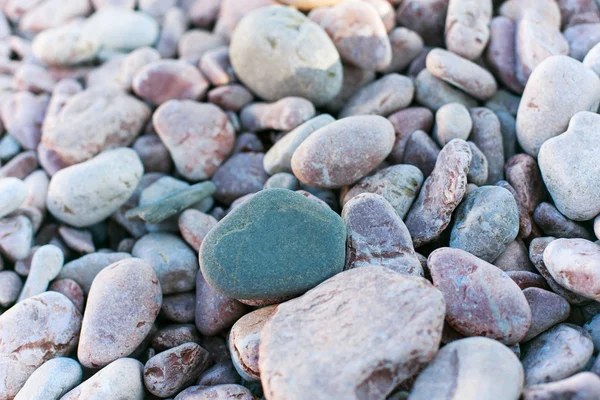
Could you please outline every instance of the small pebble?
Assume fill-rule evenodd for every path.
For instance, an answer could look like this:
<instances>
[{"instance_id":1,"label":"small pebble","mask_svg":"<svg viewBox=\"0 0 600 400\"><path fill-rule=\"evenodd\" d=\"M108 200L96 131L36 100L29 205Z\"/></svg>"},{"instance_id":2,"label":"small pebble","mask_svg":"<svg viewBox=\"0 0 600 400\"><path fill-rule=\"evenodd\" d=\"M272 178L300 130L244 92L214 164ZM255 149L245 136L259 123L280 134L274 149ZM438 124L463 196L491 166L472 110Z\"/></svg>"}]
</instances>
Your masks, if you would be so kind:
<instances>
[{"instance_id":1,"label":"small pebble","mask_svg":"<svg viewBox=\"0 0 600 400\"><path fill-rule=\"evenodd\" d=\"M595 374L588 372L581 372L570 377L552 383L532 385L523 391L522 396L523 400L546 400L567 398L574 395L583 400L592 400L600 396L600 378Z\"/></svg>"},{"instance_id":2,"label":"small pebble","mask_svg":"<svg viewBox=\"0 0 600 400\"><path fill-rule=\"evenodd\" d=\"M80 384L83 377L82 369L78 362L72 359L65 357L57 357L46 362L37 368L14 398L16 400L46 400L50 398L59 399L69 391Z\"/></svg>"},{"instance_id":3,"label":"small pebble","mask_svg":"<svg viewBox=\"0 0 600 400\"><path fill-rule=\"evenodd\" d=\"M469 112L464 105L457 103L449 103L438 109L435 115L434 137L442 147L454 138L465 140L469 137L473 124Z\"/></svg>"},{"instance_id":4,"label":"small pebble","mask_svg":"<svg viewBox=\"0 0 600 400\"><path fill-rule=\"evenodd\" d=\"M532 314L532 323L528 332L523 341L528 341L552 327L566 320L571 312L571 308L568 302L560 296L549 291L534 287L522 290L530 306Z\"/></svg>"},{"instance_id":5,"label":"small pebble","mask_svg":"<svg viewBox=\"0 0 600 400\"><path fill-rule=\"evenodd\" d=\"M273 103L254 103L250 104L243 109L240 116L242 124L245 129L252 132L266 130L281 130L288 131L292 130L315 116L315 109L312 103L305 99L298 97L285 97Z\"/></svg>"},{"instance_id":6,"label":"small pebble","mask_svg":"<svg viewBox=\"0 0 600 400\"><path fill-rule=\"evenodd\" d=\"M178 323L187 323L194 322L195 314L196 297L194 292L187 292L163 296L163 302L161 308L160 315L170 321Z\"/></svg>"},{"instance_id":7,"label":"small pebble","mask_svg":"<svg viewBox=\"0 0 600 400\"><path fill-rule=\"evenodd\" d=\"M2 218L16 210L25 202L28 194L28 189L25 183L21 180L16 178L9 177L0 179L0 218Z\"/></svg>"}]
</instances>

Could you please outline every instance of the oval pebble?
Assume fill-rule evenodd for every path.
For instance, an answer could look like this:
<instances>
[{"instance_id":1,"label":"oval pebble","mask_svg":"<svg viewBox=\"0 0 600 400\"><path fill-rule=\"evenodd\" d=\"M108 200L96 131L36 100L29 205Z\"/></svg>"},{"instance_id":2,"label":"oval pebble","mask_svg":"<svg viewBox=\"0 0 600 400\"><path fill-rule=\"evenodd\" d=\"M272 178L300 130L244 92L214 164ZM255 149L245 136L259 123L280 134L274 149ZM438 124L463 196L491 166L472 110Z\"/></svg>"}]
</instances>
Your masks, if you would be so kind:
<instances>
[{"instance_id":1,"label":"oval pebble","mask_svg":"<svg viewBox=\"0 0 600 400\"><path fill-rule=\"evenodd\" d=\"M315 109L312 103L304 98L296 97L285 97L273 103L253 103L245 107L241 112L240 116L243 127L252 132L272 129L279 130L290 131L314 117L315 113Z\"/></svg>"},{"instance_id":2,"label":"oval pebble","mask_svg":"<svg viewBox=\"0 0 600 400\"><path fill-rule=\"evenodd\" d=\"M252 394L249 389L241 385L235 384L221 384L213 386L192 386L178 394L175 398L175 400L201 400L226 399L247 400L254 400L255 398Z\"/></svg>"},{"instance_id":3,"label":"oval pebble","mask_svg":"<svg viewBox=\"0 0 600 400\"><path fill-rule=\"evenodd\" d=\"M192 209L188 209L181 213L178 220L178 223L181 235L192 248L196 251L198 251L201 245L203 240L211 229L219 222L213 217L200 211Z\"/></svg>"},{"instance_id":4,"label":"oval pebble","mask_svg":"<svg viewBox=\"0 0 600 400\"><path fill-rule=\"evenodd\" d=\"M569 317L571 310L569 303L562 297L549 291L534 287L523 289L523 292L530 306L532 313L532 323L528 332L522 341L528 341L557 324L564 321Z\"/></svg>"},{"instance_id":5,"label":"oval pebble","mask_svg":"<svg viewBox=\"0 0 600 400\"><path fill-rule=\"evenodd\" d=\"M14 304L18 298L22 288L23 284L22 280L16 272L8 270L4 271L0 271L0 307L8 308Z\"/></svg>"},{"instance_id":6,"label":"oval pebble","mask_svg":"<svg viewBox=\"0 0 600 400\"><path fill-rule=\"evenodd\" d=\"M476 59L481 55L489 40L490 36L490 23L493 12L493 5L491 0L450 0L448 3L444 39L448 50L458 55L470 60Z\"/></svg>"},{"instance_id":7,"label":"oval pebble","mask_svg":"<svg viewBox=\"0 0 600 400\"><path fill-rule=\"evenodd\" d=\"M584 226L563 216L552 204L546 202L542 202L536 208L533 215L533 219L536 224L546 235L561 238L580 238L588 240L592 240L592 236Z\"/></svg>"},{"instance_id":8,"label":"oval pebble","mask_svg":"<svg viewBox=\"0 0 600 400\"><path fill-rule=\"evenodd\" d=\"M551 383L535 385L529 387L523 391L522 396L523 400L547 400L567 398L574 394L583 400L592 400L600 397L600 377L594 373L588 372L581 372L568 378Z\"/></svg>"},{"instance_id":9,"label":"oval pebble","mask_svg":"<svg viewBox=\"0 0 600 400\"><path fill-rule=\"evenodd\" d=\"M156 274L150 265L141 259L131 258L117 262L102 270L94 280L89 293L81 330L77 355L80 362L84 367L95 368L105 366L120 358L130 355L148 334L159 312L162 302L162 293Z\"/></svg>"},{"instance_id":10,"label":"oval pebble","mask_svg":"<svg viewBox=\"0 0 600 400\"><path fill-rule=\"evenodd\" d=\"M98 273L103 269L116 262L132 256L130 254L121 252L109 253L104 253L98 252L85 255L65 264L56 279L71 279L81 286L82 290L86 295L89 291L93 281Z\"/></svg>"},{"instance_id":11,"label":"oval pebble","mask_svg":"<svg viewBox=\"0 0 600 400\"><path fill-rule=\"evenodd\" d=\"M470 114L466 107L459 103L448 103L439 108L435 115L435 119L434 136L442 147L443 146L455 138L466 140L470 135L473 124Z\"/></svg>"},{"instance_id":12,"label":"oval pebble","mask_svg":"<svg viewBox=\"0 0 600 400\"><path fill-rule=\"evenodd\" d=\"M250 152L235 154L221 165L215 172L212 178L212 182L216 185L216 190L214 195L216 199L226 204L230 204L235 200L247 195L260 191L263 187L268 178L268 176L263 167L263 163L264 153L258 153Z\"/></svg>"},{"instance_id":13,"label":"oval pebble","mask_svg":"<svg viewBox=\"0 0 600 400\"><path fill-rule=\"evenodd\" d=\"M10 177L0 179L0 218L2 218L19 208L25 201L28 194L28 190L26 185L21 179Z\"/></svg>"},{"instance_id":14,"label":"oval pebble","mask_svg":"<svg viewBox=\"0 0 600 400\"><path fill-rule=\"evenodd\" d=\"M14 398L14 400L38 400L59 399L69 391L81 383L83 374L82 369L78 362L72 359L65 357L59 357L50 360L41 365L29 378L23 387Z\"/></svg>"}]
</instances>

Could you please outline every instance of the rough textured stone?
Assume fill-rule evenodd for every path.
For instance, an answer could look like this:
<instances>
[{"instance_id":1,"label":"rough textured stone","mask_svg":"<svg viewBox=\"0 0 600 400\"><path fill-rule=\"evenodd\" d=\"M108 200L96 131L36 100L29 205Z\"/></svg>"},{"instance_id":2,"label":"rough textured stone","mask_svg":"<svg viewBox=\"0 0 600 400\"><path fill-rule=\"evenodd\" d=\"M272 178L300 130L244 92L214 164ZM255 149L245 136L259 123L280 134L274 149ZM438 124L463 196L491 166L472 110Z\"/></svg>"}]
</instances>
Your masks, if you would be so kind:
<instances>
[{"instance_id":1,"label":"rough textured stone","mask_svg":"<svg viewBox=\"0 0 600 400\"><path fill-rule=\"evenodd\" d=\"M296 193L283 189L269 189L260 192L228 214L205 238L200 249L200 264L204 278L215 289L228 297L252 300L261 300L302 293L342 270L344 262L346 233L341 218L332 211L315 203ZM244 254L243 259L239 258L238 254Z\"/></svg>"},{"instance_id":2,"label":"rough textured stone","mask_svg":"<svg viewBox=\"0 0 600 400\"><path fill-rule=\"evenodd\" d=\"M349 270L335 276L299 298L281 304L262 330L259 364L263 388L267 398L274 400L301 397L316 399L342 398L347 399L384 398L401 382L413 374L434 356L440 342L444 312L443 296L423 278L402 275L376 266ZM398 325L396 321L408 321L412 323Z\"/></svg>"},{"instance_id":3,"label":"rough textured stone","mask_svg":"<svg viewBox=\"0 0 600 400\"><path fill-rule=\"evenodd\" d=\"M428 259L428 264L434 285L444 294L447 306L446 321L457 331L466 336L483 336L495 339L507 345L512 345L520 342L530 328L532 316L530 308L525 297L515 282L500 269L462 250L447 248L442 248L432 252Z\"/></svg>"},{"instance_id":4,"label":"rough textured stone","mask_svg":"<svg viewBox=\"0 0 600 400\"><path fill-rule=\"evenodd\" d=\"M513 400L519 397L524 383L524 372L519 360L508 347L488 338L475 337L454 341L441 349L423 372L417 378L410 395L410 400L451 399L482 399Z\"/></svg>"},{"instance_id":5,"label":"rough textured stone","mask_svg":"<svg viewBox=\"0 0 600 400\"><path fill-rule=\"evenodd\" d=\"M189 342L200 343L202 338L193 324L178 324L174 325L168 325L158 330L152 335L150 344L155 350L159 352L170 349Z\"/></svg>"},{"instance_id":6,"label":"rough textured stone","mask_svg":"<svg viewBox=\"0 0 600 400\"><path fill-rule=\"evenodd\" d=\"M77 355L81 364L86 367L99 367L107 365L121 357L125 357L132 353L148 334L159 312L162 302L162 293L156 274L150 265L143 260L132 258L117 262L102 270L97 276L93 283L89 293L81 331Z\"/></svg>"},{"instance_id":7,"label":"rough textured stone","mask_svg":"<svg viewBox=\"0 0 600 400\"><path fill-rule=\"evenodd\" d=\"M382 266L403 274L419 276L423 276L423 270L420 262L416 256L408 230L390 203L378 194L364 193L356 196L346 203L342 212L342 217L346 226L347 235L346 246L346 262L345 269L349 269L377 265Z\"/></svg>"}]
</instances>

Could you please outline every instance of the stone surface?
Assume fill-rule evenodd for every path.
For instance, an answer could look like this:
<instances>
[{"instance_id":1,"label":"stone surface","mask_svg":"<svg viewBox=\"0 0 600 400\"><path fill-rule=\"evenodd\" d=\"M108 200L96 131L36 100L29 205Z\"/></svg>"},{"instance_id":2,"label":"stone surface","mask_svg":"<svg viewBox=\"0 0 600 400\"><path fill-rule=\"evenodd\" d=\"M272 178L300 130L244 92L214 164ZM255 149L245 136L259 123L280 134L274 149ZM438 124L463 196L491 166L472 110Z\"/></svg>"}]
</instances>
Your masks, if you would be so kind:
<instances>
[{"instance_id":1,"label":"stone surface","mask_svg":"<svg viewBox=\"0 0 600 400\"><path fill-rule=\"evenodd\" d=\"M417 130L412 133L406 142L404 153L403 163L413 165L420 169L424 176L430 176L435 167L435 165L440 152L440 148L429 134L421 130Z\"/></svg>"},{"instance_id":2,"label":"stone surface","mask_svg":"<svg viewBox=\"0 0 600 400\"><path fill-rule=\"evenodd\" d=\"M59 279L53 281L48 288L49 291L54 291L62 294L71 300L79 312L83 314L84 308L84 302L85 300L83 291L81 287L74 281L70 279Z\"/></svg>"},{"instance_id":3,"label":"stone surface","mask_svg":"<svg viewBox=\"0 0 600 400\"><path fill-rule=\"evenodd\" d=\"M160 312L160 316L165 318L171 322L186 323L194 322L196 297L194 291L181 293L164 296Z\"/></svg>"},{"instance_id":4,"label":"stone surface","mask_svg":"<svg viewBox=\"0 0 600 400\"><path fill-rule=\"evenodd\" d=\"M490 37L490 29L489 25L493 12L493 5L491 0L449 0L448 5L444 37L446 46L448 50L469 60L473 60L479 57L482 53L487 44Z\"/></svg>"},{"instance_id":5,"label":"stone surface","mask_svg":"<svg viewBox=\"0 0 600 400\"><path fill-rule=\"evenodd\" d=\"M487 399L510 400L518 398L523 387L524 379L524 372L518 358L509 348L491 339L478 337L457 340L443 347L423 372L421 372L415 382L409 398L413 400L448 399Z\"/></svg>"},{"instance_id":6,"label":"stone surface","mask_svg":"<svg viewBox=\"0 0 600 400\"><path fill-rule=\"evenodd\" d=\"M281 304L262 330L259 363L262 384L266 397L273 400L304 397L314 399L344 398L349 399L384 398L401 382L413 374L434 357L440 341L444 312L443 296L423 278L401 275L383 268L374 266L349 270L335 276L299 298ZM396 321L408 321L412 323L398 325Z\"/></svg>"},{"instance_id":7,"label":"stone surface","mask_svg":"<svg viewBox=\"0 0 600 400\"><path fill-rule=\"evenodd\" d=\"M26 185L22 180L11 177L0 179L0 218L2 218L16 210L23 204L27 197L28 193L28 189Z\"/></svg>"},{"instance_id":8,"label":"stone surface","mask_svg":"<svg viewBox=\"0 0 600 400\"><path fill-rule=\"evenodd\" d=\"M131 258L117 262L102 270L97 276L92 285L89 293L81 331L77 355L80 362L83 366L96 368L105 366L120 358L130 355L148 334L159 312L162 302L162 293L156 274L150 265L141 259Z\"/></svg>"},{"instance_id":9,"label":"stone surface","mask_svg":"<svg viewBox=\"0 0 600 400\"><path fill-rule=\"evenodd\" d=\"M496 184L499 180L503 179L504 165L504 152L503 140L499 121L496 115L487 108L479 107L470 110L473 126L469 139L482 151L488 162L488 173L487 184Z\"/></svg>"},{"instance_id":10,"label":"stone surface","mask_svg":"<svg viewBox=\"0 0 600 400\"><path fill-rule=\"evenodd\" d=\"M69 391L81 383L82 379L82 369L78 362L72 359L65 357L59 357L50 360L41 365L29 378L23 387L14 398L16 400L36 400L59 399Z\"/></svg>"},{"instance_id":11,"label":"stone surface","mask_svg":"<svg viewBox=\"0 0 600 400\"><path fill-rule=\"evenodd\" d=\"M537 273L537 271L530 261L528 248L525 245L520 239L516 239L516 240L508 244L503 252L494 260L493 264L504 271L527 271Z\"/></svg>"},{"instance_id":12,"label":"stone surface","mask_svg":"<svg viewBox=\"0 0 600 400\"><path fill-rule=\"evenodd\" d=\"M156 351L161 352L190 342L199 343L203 340L193 324L175 324L173 325L168 325L163 328L161 328L154 333L151 338L150 344Z\"/></svg>"},{"instance_id":13,"label":"stone surface","mask_svg":"<svg viewBox=\"0 0 600 400\"><path fill-rule=\"evenodd\" d=\"M261 300L302 293L342 270L344 262L346 232L341 218L332 211L286 189L269 189L260 192L231 212L212 229L202 243L199 259L203 276L214 289L228 297L252 300Z\"/></svg>"},{"instance_id":14,"label":"stone surface","mask_svg":"<svg viewBox=\"0 0 600 400\"><path fill-rule=\"evenodd\" d=\"M435 115L435 119L434 136L439 144L443 146L455 138L467 140L471 132L473 124L470 114L466 107L459 103L448 103L439 108Z\"/></svg>"},{"instance_id":15,"label":"stone surface","mask_svg":"<svg viewBox=\"0 0 600 400\"><path fill-rule=\"evenodd\" d=\"M462 250L447 248L442 248L432 252L428 259L428 264L434 285L444 294L447 307L446 320L453 329L466 336L483 336L495 339L507 345L512 345L520 342L526 334L531 325L532 316L530 308L525 297L516 283L500 269Z\"/></svg>"},{"instance_id":16,"label":"stone surface","mask_svg":"<svg viewBox=\"0 0 600 400\"><path fill-rule=\"evenodd\" d=\"M593 240L592 236L584 226L567 218L563 215L552 205L546 202L542 202L536 208L533 217L535 223L546 235L561 238L580 238L588 240Z\"/></svg>"},{"instance_id":17,"label":"stone surface","mask_svg":"<svg viewBox=\"0 0 600 400\"><path fill-rule=\"evenodd\" d=\"M495 186L484 186L474 190L467 195L456 211L454 224L452 228L450 239L450 247L464 250L490 263L496 259L517 236L519 228L519 217L517 207L513 196L505 189Z\"/></svg>"},{"instance_id":18,"label":"stone surface","mask_svg":"<svg viewBox=\"0 0 600 400\"><path fill-rule=\"evenodd\" d=\"M600 211L600 196L598 195L600 166L594 162L594 156L600 149L600 136L595 129L600 120L597 114L589 112L580 112L573 116L565 133L549 140L541 147L538 158L539 166L544 182L558 210L568 218L577 221L589 220L595 217Z\"/></svg>"},{"instance_id":19,"label":"stone surface","mask_svg":"<svg viewBox=\"0 0 600 400\"><path fill-rule=\"evenodd\" d=\"M50 282L56 278L63 266L64 260L64 256L62 250L55 245L49 244L38 248L32 258L30 269L26 280L18 299L19 302L31 297L39 295L45 292L48 288Z\"/></svg>"},{"instance_id":20,"label":"stone surface","mask_svg":"<svg viewBox=\"0 0 600 400\"><path fill-rule=\"evenodd\" d=\"M568 378L551 383L545 384L533 385L524 390L522 394L523 400L546 400L567 398L573 395L582 400L592 400L600 396L600 379L597 375L590 372L581 372Z\"/></svg>"},{"instance_id":21,"label":"stone surface","mask_svg":"<svg viewBox=\"0 0 600 400\"><path fill-rule=\"evenodd\" d=\"M532 323L528 332L523 341L528 341L557 324L567 319L571 311L571 307L565 299L558 295L549 291L533 287L522 290L530 306L532 314Z\"/></svg>"},{"instance_id":22,"label":"stone surface","mask_svg":"<svg viewBox=\"0 0 600 400\"><path fill-rule=\"evenodd\" d=\"M356 196L346 203L341 214L345 224L347 233L346 248L346 269L379 265L403 274L419 276L423 276L423 270L414 250L408 230L390 203L378 194L364 193Z\"/></svg>"},{"instance_id":23,"label":"stone surface","mask_svg":"<svg viewBox=\"0 0 600 400\"><path fill-rule=\"evenodd\" d=\"M468 143L471 150L472 155L472 159L467 176L468 182L477 185L484 185L488 178L488 162L486 157L484 153L479 149L475 143L469 141Z\"/></svg>"},{"instance_id":24,"label":"stone surface","mask_svg":"<svg viewBox=\"0 0 600 400\"><path fill-rule=\"evenodd\" d=\"M395 164L402 163L404 158L406 144L410 137L415 131L420 130L428 133L433 125L433 113L428 109L424 107L411 107L388 116L388 120L393 124L395 130L396 138L392 151L389 156L388 159Z\"/></svg>"},{"instance_id":25,"label":"stone surface","mask_svg":"<svg viewBox=\"0 0 600 400\"><path fill-rule=\"evenodd\" d=\"M0 252L7 258L12 261L18 261L26 259L30 254L32 246L33 229L32 222L25 215L16 215L13 217L6 217L0 220Z\"/></svg>"},{"instance_id":26,"label":"stone surface","mask_svg":"<svg viewBox=\"0 0 600 400\"><path fill-rule=\"evenodd\" d=\"M47 205L48 210L57 218L75 227L82 227L92 225L103 220L119 209L133 193L143 174L143 167L139 158L133 150L125 148L119 148L106 151L87 161L61 170L52 177L48 190Z\"/></svg>"},{"instance_id":27,"label":"stone surface","mask_svg":"<svg viewBox=\"0 0 600 400\"><path fill-rule=\"evenodd\" d=\"M200 211L192 209L187 209L179 215L178 223L181 235L184 239L195 251L199 250L203 240L211 229L219 222L213 217Z\"/></svg>"},{"instance_id":28,"label":"stone surface","mask_svg":"<svg viewBox=\"0 0 600 400\"><path fill-rule=\"evenodd\" d=\"M18 298L22 288L23 284L22 280L16 272L8 270L0 271L0 307L8 308L14 304Z\"/></svg>"},{"instance_id":29,"label":"stone surface","mask_svg":"<svg viewBox=\"0 0 600 400\"><path fill-rule=\"evenodd\" d=\"M240 119L244 129L251 131L276 130L290 131L309 120L315 116L315 108L311 102L301 97L285 97L273 103L252 103L243 108L240 114Z\"/></svg>"},{"instance_id":30,"label":"stone surface","mask_svg":"<svg viewBox=\"0 0 600 400\"><path fill-rule=\"evenodd\" d=\"M235 154L222 164L215 172L212 178L212 182L216 185L215 198L220 201L226 204L230 204L235 200L243 196L260 191L268 178L268 176L263 167L263 163L264 153L247 152Z\"/></svg>"},{"instance_id":31,"label":"stone surface","mask_svg":"<svg viewBox=\"0 0 600 400\"><path fill-rule=\"evenodd\" d=\"M477 101L467 94L451 85L443 80L436 77L427 69L423 69L418 74L415 81L415 89L416 91L415 98L418 103L425 106L435 112L444 105L450 103L458 103L463 105L468 108L477 107Z\"/></svg>"},{"instance_id":32,"label":"stone surface","mask_svg":"<svg viewBox=\"0 0 600 400\"><path fill-rule=\"evenodd\" d=\"M269 101L274 101L287 96L297 96L306 98L319 107L331 101L340 91L343 77L340 56L334 45L322 28L299 12L290 8L278 6L261 8L251 13L239 23L231 39L230 54L231 62L237 76L245 85L259 96Z\"/></svg>"},{"instance_id":33,"label":"stone surface","mask_svg":"<svg viewBox=\"0 0 600 400\"><path fill-rule=\"evenodd\" d=\"M104 253L98 252L82 256L65 264L56 279L71 279L81 286L82 289L85 294L89 293L90 288L94 279L99 272L110 265L118 261L131 257L130 254L121 252L109 253Z\"/></svg>"},{"instance_id":34,"label":"stone surface","mask_svg":"<svg viewBox=\"0 0 600 400\"><path fill-rule=\"evenodd\" d=\"M176 396L175 400L197 400L230 399L232 398L238 400L254 400L255 398L249 389L241 385L235 384L218 384L220 385L205 387L207 386L192 386L182 392Z\"/></svg>"}]
</instances>

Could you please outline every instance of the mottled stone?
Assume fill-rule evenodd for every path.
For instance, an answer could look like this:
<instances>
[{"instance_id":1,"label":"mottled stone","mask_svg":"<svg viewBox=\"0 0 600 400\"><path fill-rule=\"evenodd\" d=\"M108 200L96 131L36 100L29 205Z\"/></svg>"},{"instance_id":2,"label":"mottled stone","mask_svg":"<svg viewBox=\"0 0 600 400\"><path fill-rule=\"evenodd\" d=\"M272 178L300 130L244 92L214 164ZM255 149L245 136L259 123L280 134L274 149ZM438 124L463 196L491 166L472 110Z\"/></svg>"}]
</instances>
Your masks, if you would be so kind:
<instances>
[{"instance_id":1,"label":"mottled stone","mask_svg":"<svg viewBox=\"0 0 600 400\"><path fill-rule=\"evenodd\" d=\"M79 312L83 314L84 308L84 302L85 300L83 291L81 287L74 280L68 279L59 279L53 281L48 288L49 291L54 291L62 294L71 300Z\"/></svg>"},{"instance_id":2,"label":"mottled stone","mask_svg":"<svg viewBox=\"0 0 600 400\"><path fill-rule=\"evenodd\" d=\"M346 233L341 219L332 211L313 202L298 194L285 189L269 189L260 192L235 209L209 232L202 244L200 251L200 265L204 277L211 286L224 295L237 299L260 300L302 293L342 270L344 262ZM242 260L238 256L239 252L245 253ZM327 248L326 253L321 250Z\"/></svg>"},{"instance_id":3,"label":"mottled stone","mask_svg":"<svg viewBox=\"0 0 600 400\"><path fill-rule=\"evenodd\" d=\"M545 278L540 275L539 274L527 271L506 271L506 274L523 290L531 287L538 288L546 290L551 290L546 282Z\"/></svg>"},{"instance_id":4,"label":"mottled stone","mask_svg":"<svg viewBox=\"0 0 600 400\"><path fill-rule=\"evenodd\" d=\"M471 60L477 59L483 52L487 44L490 37L490 22L493 12L492 0L450 0L448 6L444 37L446 46L448 50L461 56Z\"/></svg>"},{"instance_id":5,"label":"mottled stone","mask_svg":"<svg viewBox=\"0 0 600 400\"><path fill-rule=\"evenodd\" d=\"M150 344L155 350L159 352L173 348L189 342L200 343L201 341L201 337L193 324L177 324L175 325L169 325L156 331L152 336Z\"/></svg>"},{"instance_id":6,"label":"mottled stone","mask_svg":"<svg viewBox=\"0 0 600 400\"><path fill-rule=\"evenodd\" d=\"M336 188L351 184L365 176L384 160L389 155L395 139L393 126L386 119L379 116L355 116L336 121L321 128L303 141L293 154L291 162L293 173L302 182L313 187L326 188ZM359 158L363 161L360 164L354 161Z\"/></svg>"},{"instance_id":7,"label":"mottled stone","mask_svg":"<svg viewBox=\"0 0 600 400\"><path fill-rule=\"evenodd\" d=\"M523 292L530 306L532 314L532 323L528 332L523 341L528 341L557 324L561 323L568 318L571 311L571 307L565 299L558 295L549 291L534 287L523 289Z\"/></svg>"},{"instance_id":8,"label":"mottled stone","mask_svg":"<svg viewBox=\"0 0 600 400\"><path fill-rule=\"evenodd\" d=\"M518 358L509 348L491 339L478 337L457 340L443 347L423 372L421 372L415 382L410 395L410 400L451 399L485 399L512 400L519 397L524 383L524 372Z\"/></svg>"},{"instance_id":9,"label":"mottled stone","mask_svg":"<svg viewBox=\"0 0 600 400\"><path fill-rule=\"evenodd\" d=\"M424 176L429 176L434 169L440 151L440 147L436 143L430 135L421 130L417 130L411 134L406 142L403 163L416 166L420 170L421 170Z\"/></svg>"},{"instance_id":10,"label":"mottled stone","mask_svg":"<svg viewBox=\"0 0 600 400\"><path fill-rule=\"evenodd\" d=\"M102 270L97 276L93 283L89 293L81 331L77 355L82 366L95 368L107 365L120 358L125 357L132 353L148 334L159 312L162 301L161 288L156 274L150 265L143 260L132 258L117 262Z\"/></svg>"},{"instance_id":11,"label":"mottled stone","mask_svg":"<svg viewBox=\"0 0 600 400\"><path fill-rule=\"evenodd\" d=\"M462 250L447 248L442 248L432 252L428 259L428 264L434 285L444 294L447 306L446 319L450 326L460 333L466 336L483 336L495 339L507 345L512 345L520 342L530 328L532 316L530 308L525 297L516 283L500 269Z\"/></svg>"},{"instance_id":12,"label":"mottled stone","mask_svg":"<svg viewBox=\"0 0 600 400\"><path fill-rule=\"evenodd\" d=\"M18 298L19 294L21 291L23 284L22 280L16 272L8 270L0 271L0 307L8 308L14 304Z\"/></svg>"},{"instance_id":13,"label":"mottled stone","mask_svg":"<svg viewBox=\"0 0 600 400\"><path fill-rule=\"evenodd\" d=\"M34 371L23 387L14 398L16 400L38 400L59 399L69 391L81 383L82 379L82 369L78 362L72 359L65 357L58 357L48 361Z\"/></svg>"},{"instance_id":14,"label":"mottled stone","mask_svg":"<svg viewBox=\"0 0 600 400\"><path fill-rule=\"evenodd\" d=\"M67 24L46 30L35 36L32 45L32 51L35 56L46 64L56 66L69 66L93 60L100 49L100 42L94 37L83 35L83 28L84 24L80 21L74 21Z\"/></svg>"},{"instance_id":15,"label":"mottled stone","mask_svg":"<svg viewBox=\"0 0 600 400\"><path fill-rule=\"evenodd\" d=\"M381 267L374 266L349 270L335 276L299 298L280 304L275 313L263 329L261 336L259 366L265 396L272 400L299 397L318 399L342 398L347 399L385 398L401 382L412 375L433 358L440 342L444 312L443 296L423 278L398 274ZM410 320L410 324L399 324L395 322Z\"/></svg>"},{"instance_id":16,"label":"mottled stone","mask_svg":"<svg viewBox=\"0 0 600 400\"><path fill-rule=\"evenodd\" d=\"M440 152L434 170L426 180L417 198L409 212L406 219L406 225L411 234L415 248L437 239L449 223L453 212L462 200L465 193L467 182L467 174L471 160L471 152L467 143L459 139L453 139ZM445 196L439 196L442 192Z\"/></svg>"},{"instance_id":17,"label":"mottled stone","mask_svg":"<svg viewBox=\"0 0 600 400\"><path fill-rule=\"evenodd\" d=\"M301 97L285 97L273 103L253 103L245 107L241 112L240 116L242 124L245 129L253 132L265 130L279 130L288 131L292 130L315 116L315 108L311 102Z\"/></svg>"},{"instance_id":18,"label":"mottled stone","mask_svg":"<svg viewBox=\"0 0 600 400\"><path fill-rule=\"evenodd\" d=\"M216 364L204 371L200 376L197 383L200 386L214 386L226 384L238 384L242 380L231 362L230 362L225 362Z\"/></svg>"},{"instance_id":19,"label":"mottled stone","mask_svg":"<svg viewBox=\"0 0 600 400\"><path fill-rule=\"evenodd\" d=\"M473 122L473 128L469 139L483 152L488 162L488 175L487 184L494 184L503 178L504 168L504 152L503 140L499 121L497 117L493 112L486 108L481 107L472 109L470 111Z\"/></svg>"},{"instance_id":20,"label":"mottled stone","mask_svg":"<svg viewBox=\"0 0 600 400\"><path fill-rule=\"evenodd\" d=\"M144 368L143 376L145 385L149 392L156 396L163 398L175 395L177 393L192 382L211 364L210 353L195 343L186 343L160 353L149 359Z\"/></svg>"},{"instance_id":21,"label":"mottled stone","mask_svg":"<svg viewBox=\"0 0 600 400\"><path fill-rule=\"evenodd\" d=\"M88 254L65 264L56 279L71 279L81 286L82 289L85 294L89 293L93 281L98 273L105 268L114 263L130 257L130 254L121 252L111 253L104 253L98 252L96 253Z\"/></svg>"},{"instance_id":22,"label":"mottled stone","mask_svg":"<svg viewBox=\"0 0 600 400\"><path fill-rule=\"evenodd\" d=\"M545 332L523 345L522 363L524 368L526 386L534 385L549 382L554 382L568 377L582 370L592 355L593 351L593 344L589 334L579 327L571 324L560 324Z\"/></svg>"},{"instance_id":23,"label":"mottled stone","mask_svg":"<svg viewBox=\"0 0 600 400\"><path fill-rule=\"evenodd\" d=\"M546 235L561 238L580 238L588 240L592 240L592 236L585 227L578 223L567 218L563 215L552 205L546 202L542 202L537 206L533 215L533 219L536 224Z\"/></svg>"}]
</instances>

